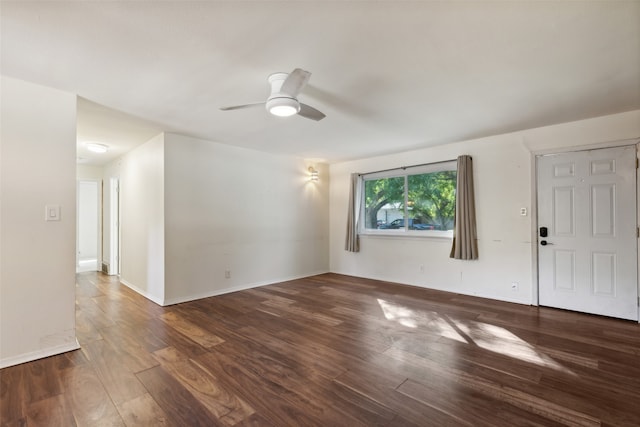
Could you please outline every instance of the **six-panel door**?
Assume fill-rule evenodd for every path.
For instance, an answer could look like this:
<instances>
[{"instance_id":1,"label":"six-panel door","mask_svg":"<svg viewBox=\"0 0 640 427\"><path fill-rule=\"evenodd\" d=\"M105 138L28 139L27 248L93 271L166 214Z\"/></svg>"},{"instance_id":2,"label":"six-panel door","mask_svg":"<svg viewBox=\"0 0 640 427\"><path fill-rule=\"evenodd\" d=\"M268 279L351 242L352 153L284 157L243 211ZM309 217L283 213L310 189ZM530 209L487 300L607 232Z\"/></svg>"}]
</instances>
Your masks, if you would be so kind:
<instances>
[{"instance_id":1,"label":"six-panel door","mask_svg":"<svg viewBox=\"0 0 640 427\"><path fill-rule=\"evenodd\" d=\"M638 306L636 214L636 148L626 147L575 152L537 157L538 188L538 225L549 230L546 238L538 236L539 284L539 303L542 305L633 320L638 320Z\"/></svg>"}]
</instances>

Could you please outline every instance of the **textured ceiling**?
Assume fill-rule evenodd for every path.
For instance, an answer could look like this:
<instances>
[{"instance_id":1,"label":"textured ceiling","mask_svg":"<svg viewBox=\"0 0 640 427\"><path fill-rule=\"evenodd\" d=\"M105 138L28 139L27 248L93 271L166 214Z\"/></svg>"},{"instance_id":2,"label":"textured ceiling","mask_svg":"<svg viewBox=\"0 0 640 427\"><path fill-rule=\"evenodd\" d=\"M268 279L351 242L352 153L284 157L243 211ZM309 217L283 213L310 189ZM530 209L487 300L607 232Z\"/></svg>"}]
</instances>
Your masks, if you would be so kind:
<instances>
[{"instance_id":1,"label":"textured ceiling","mask_svg":"<svg viewBox=\"0 0 640 427\"><path fill-rule=\"evenodd\" d=\"M161 1L87 1L55 2L1 1L1 72L5 75L75 93L84 99L79 104L79 140L101 140L125 150L163 129L227 144L333 162L399 151L627 111L640 108L640 1L287 1ZM288 72L299 66L313 73L299 99L328 115L320 123L298 117L276 118L259 109L220 112L221 106L265 100L269 93L267 75L279 71Z\"/></svg>"}]
</instances>

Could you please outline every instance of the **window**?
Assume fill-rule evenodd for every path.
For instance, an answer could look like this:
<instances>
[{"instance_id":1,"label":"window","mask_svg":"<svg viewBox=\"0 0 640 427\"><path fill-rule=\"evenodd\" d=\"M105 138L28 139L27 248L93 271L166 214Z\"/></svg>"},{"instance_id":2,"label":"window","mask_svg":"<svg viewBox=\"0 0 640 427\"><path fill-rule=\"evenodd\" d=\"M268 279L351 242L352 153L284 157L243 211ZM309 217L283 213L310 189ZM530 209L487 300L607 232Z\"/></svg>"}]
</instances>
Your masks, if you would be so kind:
<instances>
[{"instance_id":1,"label":"window","mask_svg":"<svg viewBox=\"0 0 640 427\"><path fill-rule=\"evenodd\" d=\"M362 176L360 227L361 234L384 234L452 237L452 233L455 213L456 189L456 161L452 161L366 174Z\"/></svg>"}]
</instances>

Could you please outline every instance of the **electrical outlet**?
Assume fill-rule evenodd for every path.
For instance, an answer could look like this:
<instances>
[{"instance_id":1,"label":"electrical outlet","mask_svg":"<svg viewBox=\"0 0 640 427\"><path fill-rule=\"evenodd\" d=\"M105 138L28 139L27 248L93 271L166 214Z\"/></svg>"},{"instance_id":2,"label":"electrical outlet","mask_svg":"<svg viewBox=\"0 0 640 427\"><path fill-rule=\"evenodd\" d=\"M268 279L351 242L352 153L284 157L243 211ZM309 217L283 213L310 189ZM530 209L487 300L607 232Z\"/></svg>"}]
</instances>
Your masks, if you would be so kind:
<instances>
[{"instance_id":1,"label":"electrical outlet","mask_svg":"<svg viewBox=\"0 0 640 427\"><path fill-rule=\"evenodd\" d=\"M225 278L229 279L230 277L231 279L231 271L229 270L225 270Z\"/></svg>"},{"instance_id":2,"label":"electrical outlet","mask_svg":"<svg viewBox=\"0 0 640 427\"><path fill-rule=\"evenodd\" d=\"M512 282L511 285L511 289L512 291L516 291L518 290L518 286L519 286L518 282Z\"/></svg>"}]
</instances>

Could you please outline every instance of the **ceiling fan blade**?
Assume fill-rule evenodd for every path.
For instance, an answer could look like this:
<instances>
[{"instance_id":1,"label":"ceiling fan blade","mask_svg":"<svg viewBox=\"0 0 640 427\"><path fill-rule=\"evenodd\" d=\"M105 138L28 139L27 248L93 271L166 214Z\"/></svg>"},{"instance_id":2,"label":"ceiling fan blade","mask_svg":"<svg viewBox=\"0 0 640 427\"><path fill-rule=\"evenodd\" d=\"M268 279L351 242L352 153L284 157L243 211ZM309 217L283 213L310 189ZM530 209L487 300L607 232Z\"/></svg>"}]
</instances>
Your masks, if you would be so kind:
<instances>
[{"instance_id":1,"label":"ceiling fan blade","mask_svg":"<svg viewBox=\"0 0 640 427\"><path fill-rule=\"evenodd\" d=\"M300 116L317 121L321 120L327 116L318 110L306 104L300 103L300 110L298 113Z\"/></svg>"},{"instance_id":2,"label":"ceiling fan blade","mask_svg":"<svg viewBox=\"0 0 640 427\"><path fill-rule=\"evenodd\" d=\"M220 110L225 111L243 109L250 108L258 106L264 106L266 102L256 102L258 103L253 103L240 105L223 107L220 107Z\"/></svg>"},{"instance_id":3,"label":"ceiling fan blade","mask_svg":"<svg viewBox=\"0 0 640 427\"><path fill-rule=\"evenodd\" d=\"M300 68L296 68L289 74L283 83L281 87L280 92L288 95L295 98L301 90L307 83L310 77L311 73Z\"/></svg>"}]
</instances>

